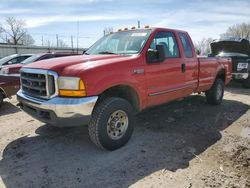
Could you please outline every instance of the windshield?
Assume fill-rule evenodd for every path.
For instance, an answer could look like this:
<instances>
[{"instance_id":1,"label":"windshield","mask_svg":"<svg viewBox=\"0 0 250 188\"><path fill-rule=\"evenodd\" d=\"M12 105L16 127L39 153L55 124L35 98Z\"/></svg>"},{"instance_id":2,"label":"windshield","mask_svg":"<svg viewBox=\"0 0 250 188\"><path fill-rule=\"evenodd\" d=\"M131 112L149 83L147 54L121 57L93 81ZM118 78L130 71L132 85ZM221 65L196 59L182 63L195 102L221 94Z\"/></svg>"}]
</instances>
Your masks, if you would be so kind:
<instances>
[{"instance_id":1,"label":"windshield","mask_svg":"<svg viewBox=\"0 0 250 188\"><path fill-rule=\"evenodd\" d=\"M240 53L232 52L221 52L217 55L215 56L220 57L230 57L235 56L244 57L248 57L248 55Z\"/></svg>"},{"instance_id":2,"label":"windshield","mask_svg":"<svg viewBox=\"0 0 250 188\"><path fill-rule=\"evenodd\" d=\"M7 62L13 58L17 56L18 55L11 55L6 57L5 57L1 59L0 60L0 66Z\"/></svg>"},{"instance_id":3,"label":"windshield","mask_svg":"<svg viewBox=\"0 0 250 188\"><path fill-rule=\"evenodd\" d=\"M120 54L125 55L138 54L142 49L151 33L151 30L132 30L128 31L122 31L111 34L105 36L99 40L85 52L86 55L107 54Z\"/></svg>"},{"instance_id":4,"label":"windshield","mask_svg":"<svg viewBox=\"0 0 250 188\"><path fill-rule=\"evenodd\" d=\"M21 64L28 64L34 62L42 56L41 54L35 54L37 55L33 55L30 57L21 62Z\"/></svg>"}]
</instances>

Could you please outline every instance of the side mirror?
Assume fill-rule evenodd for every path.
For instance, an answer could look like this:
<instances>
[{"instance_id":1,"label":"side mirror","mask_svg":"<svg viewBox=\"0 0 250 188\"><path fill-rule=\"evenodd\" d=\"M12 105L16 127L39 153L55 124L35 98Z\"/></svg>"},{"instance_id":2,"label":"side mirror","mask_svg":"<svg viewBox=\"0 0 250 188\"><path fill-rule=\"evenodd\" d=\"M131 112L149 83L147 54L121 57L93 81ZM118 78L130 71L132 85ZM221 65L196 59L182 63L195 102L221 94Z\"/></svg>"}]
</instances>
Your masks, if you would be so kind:
<instances>
[{"instance_id":1,"label":"side mirror","mask_svg":"<svg viewBox=\"0 0 250 188\"><path fill-rule=\"evenodd\" d=\"M196 52L197 55L200 55L201 54L200 50L197 49Z\"/></svg>"},{"instance_id":2,"label":"side mirror","mask_svg":"<svg viewBox=\"0 0 250 188\"><path fill-rule=\"evenodd\" d=\"M13 64L12 61L8 61L7 65L8 64L9 65Z\"/></svg>"},{"instance_id":3,"label":"side mirror","mask_svg":"<svg viewBox=\"0 0 250 188\"><path fill-rule=\"evenodd\" d=\"M82 54L86 54L84 53L89 49L85 48L87 49L83 49Z\"/></svg>"},{"instance_id":4,"label":"side mirror","mask_svg":"<svg viewBox=\"0 0 250 188\"><path fill-rule=\"evenodd\" d=\"M158 63L164 61L166 57L165 52L164 46L165 45L160 44L156 45L156 50L152 49L148 49L146 57L147 61L147 63Z\"/></svg>"}]
</instances>

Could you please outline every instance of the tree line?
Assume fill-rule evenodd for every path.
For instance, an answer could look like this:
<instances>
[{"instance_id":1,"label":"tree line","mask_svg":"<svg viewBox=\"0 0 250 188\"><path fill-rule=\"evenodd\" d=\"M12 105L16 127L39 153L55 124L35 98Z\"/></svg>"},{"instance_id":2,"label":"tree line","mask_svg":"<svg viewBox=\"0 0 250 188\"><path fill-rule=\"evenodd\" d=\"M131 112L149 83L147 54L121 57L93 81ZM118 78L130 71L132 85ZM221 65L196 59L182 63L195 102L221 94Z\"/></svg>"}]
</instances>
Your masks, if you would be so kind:
<instances>
[{"instance_id":1,"label":"tree line","mask_svg":"<svg viewBox=\"0 0 250 188\"><path fill-rule=\"evenodd\" d=\"M33 37L31 36L26 28L26 21L22 19L18 19L13 17L7 17L4 22L3 25L0 25L0 38L3 42L3 43L15 45L24 45L28 46L35 45L35 41ZM68 46L62 39L58 39L58 35L56 35L57 41L57 47L68 47ZM49 41L47 41L47 45L50 46L52 43Z\"/></svg>"},{"instance_id":2,"label":"tree line","mask_svg":"<svg viewBox=\"0 0 250 188\"><path fill-rule=\"evenodd\" d=\"M12 17L9 17L5 19L4 25L0 25L0 36L3 42L10 44L17 45L33 45L35 42L31 35L30 35L25 27L26 26L26 22L25 21L21 19L17 19Z\"/></svg>"},{"instance_id":3,"label":"tree line","mask_svg":"<svg viewBox=\"0 0 250 188\"><path fill-rule=\"evenodd\" d=\"M35 41L26 28L26 24L25 20L19 19L12 17L7 17L5 20L4 25L0 25L0 37L4 43L16 45L25 45L29 46L35 44ZM231 38L229 37L238 38L245 38L249 40L250 40L250 22L246 23L236 24L229 27L226 32L221 34L220 37L223 38ZM212 43L214 39L210 38L203 38L202 40L195 43L195 46L196 50L200 51L200 55L207 55L211 52L210 47L211 41ZM68 47L68 46L63 40L59 39L57 34L57 46L60 47ZM109 27L108 27L104 29L104 35L109 34L107 33L113 32L113 28ZM48 45L50 45L50 43L48 40Z\"/></svg>"}]
</instances>

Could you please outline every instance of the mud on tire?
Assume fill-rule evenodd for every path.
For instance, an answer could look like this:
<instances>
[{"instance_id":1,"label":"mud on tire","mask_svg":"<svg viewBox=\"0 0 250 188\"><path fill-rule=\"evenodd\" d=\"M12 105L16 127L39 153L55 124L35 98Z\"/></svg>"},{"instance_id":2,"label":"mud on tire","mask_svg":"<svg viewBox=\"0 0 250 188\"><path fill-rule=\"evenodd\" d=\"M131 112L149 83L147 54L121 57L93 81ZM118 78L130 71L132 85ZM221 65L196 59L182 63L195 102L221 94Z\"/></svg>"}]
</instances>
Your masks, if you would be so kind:
<instances>
[{"instance_id":1,"label":"mud on tire","mask_svg":"<svg viewBox=\"0 0 250 188\"><path fill-rule=\"evenodd\" d=\"M207 101L207 103L214 105L218 105L221 104L222 100L223 100L224 92L224 82L219 78L217 78L214 83L212 87L209 90L205 92Z\"/></svg>"},{"instance_id":2,"label":"mud on tire","mask_svg":"<svg viewBox=\"0 0 250 188\"><path fill-rule=\"evenodd\" d=\"M132 105L127 101L121 98L113 97L109 97L98 103L93 112L92 117L88 126L89 134L90 138L94 144L101 148L109 150L113 150L117 149L121 147L127 143L131 136L133 131L134 117L134 111Z\"/></svg>"}]
</instances>

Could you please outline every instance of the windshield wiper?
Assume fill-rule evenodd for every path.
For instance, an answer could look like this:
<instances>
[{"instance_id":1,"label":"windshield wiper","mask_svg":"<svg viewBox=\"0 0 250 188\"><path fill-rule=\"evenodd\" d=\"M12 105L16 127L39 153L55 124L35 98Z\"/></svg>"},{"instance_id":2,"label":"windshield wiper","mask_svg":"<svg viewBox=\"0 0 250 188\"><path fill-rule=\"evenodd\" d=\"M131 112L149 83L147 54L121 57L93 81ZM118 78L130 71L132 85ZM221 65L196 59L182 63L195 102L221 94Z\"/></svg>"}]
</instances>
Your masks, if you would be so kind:
<instances>
[{"instance_id":1,"label":"windshield wiper","mask_svg":"<svg viewBox=\"0 0 250 188\"><path fill-rule=\"evenodd\" d=\"M109 51L108 51L102 51L97 54L117 54Z\"/></svg>"}]
</instances>

